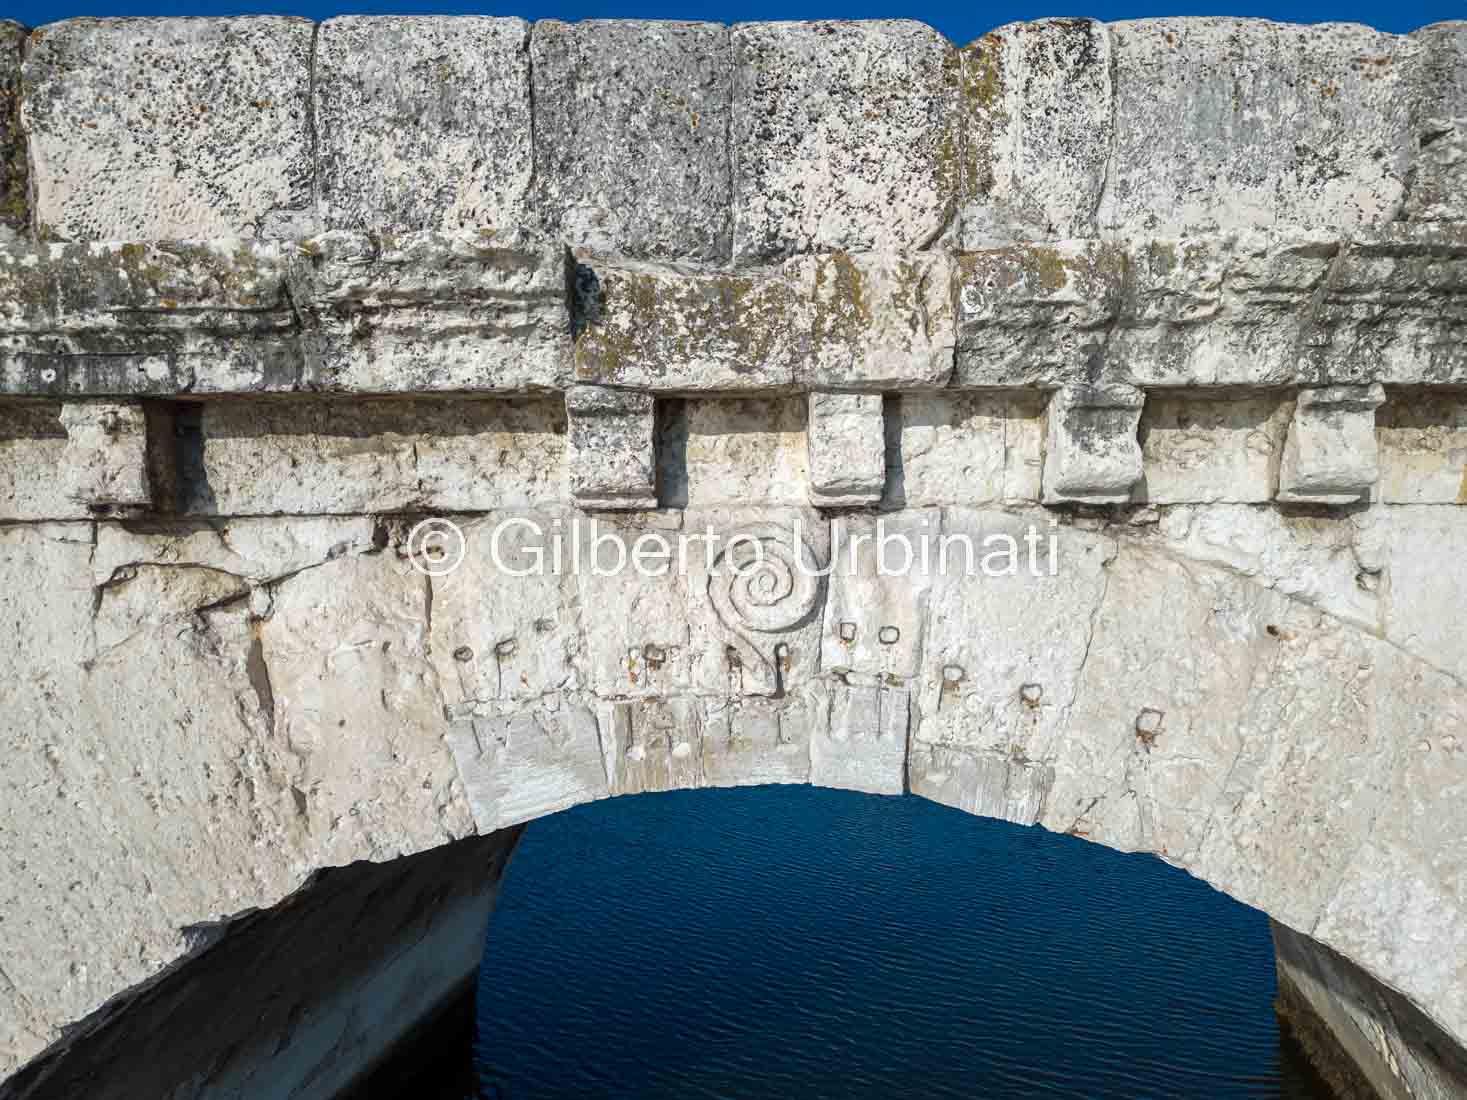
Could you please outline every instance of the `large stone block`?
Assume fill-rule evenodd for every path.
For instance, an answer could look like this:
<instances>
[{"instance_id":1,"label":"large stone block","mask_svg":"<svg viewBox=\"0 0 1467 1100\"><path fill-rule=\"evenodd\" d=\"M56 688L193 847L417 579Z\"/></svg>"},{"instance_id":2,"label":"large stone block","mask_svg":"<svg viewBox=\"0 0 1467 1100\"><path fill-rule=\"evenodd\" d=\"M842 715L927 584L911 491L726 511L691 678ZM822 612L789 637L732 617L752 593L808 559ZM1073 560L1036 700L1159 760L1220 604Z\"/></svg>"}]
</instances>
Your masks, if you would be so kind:
<instances>
[{"instance_id":1,"label":"large stone block","mask_svg":"<svg viewBox=\"0 0 1467 1100\"><path fill-rule=\"evenodd\" d=\"M1085 19L1048 19L1002 26L962 49L962 247L974 250L1004 242L1088 237L1096 235L1095 214L1104 187L1113 131L1112 52L1110 35L1102 24Z\"/></svg>"},{"instance_id":2,"label":"large stone block","mask_svg":"<svg viewBox=\"0 0 1467 1100\"><path fill-rule=\"evenodd\" d=\"M1034 501L1039 500L1045 432L1044 412L1046 397L1042 391L1003 391L907 393L888 405L888 477L882 506L892 508L941 504Z\"/></svg>"},{"instance_id":3,"label":"large stone block","mask_svg":"<svg viewBox=\"0 0 1467 1100\"><path fill-rule=\"evenodd\" d=\"M816 728L810 744L810 780L817 785L880 794L900 794L904 791L911 693L907 687L891 686L854 673L833 679L828 688L830 699L829 726Z\"/></svg>"},{"instance_id":4,"label":"large stone block","mask_svg":"<svg viewBox=\"0 0 1467 1100\"><path fill-rule=\"evenodd\" d=\"M1422 49L1418 84L1419 103L1414 133L1412 174L1403 214L1412 221L1467 221L1467 22L1450 22L1423 28L1410 36Z\"/></svg>"},{"instance_id":5,"label":"large stone block","mask_svg":"<svg viewBox=\"0 0 1467 1100\"><path fill-rule=\"evenodd\" d=\"M701 508L743 505L806 505L810 487L806 399L795 395L769 397L670 398L660 402L657 420L658 495L661 506Z\"/></svg>"},{"instance_id":6,"label":"large stone block","mask_svg":"<svg viewBox=\"0 0 1467 1100\"><path fill-rule=\"evenodd\" d=\"M950 224L957 198L959 61L957 51L934 30L917 22L895 21L751 23L733 27L734 81L731 139L735 174L735 259L746 263L807 251L920 248L936 239Z\"/></svg>"},{"instance_id":7,"label":"large stone block","mask_svg":"<svg viewBox=\"0 0 1467 1100\"><path fill-rule=\"evenodd\" d=\"M1292 409L1288 402L1275 394L1246 395L1229 392L1152 391L1148 394L1138 430L1143 462L1143 476L1133 493L1135 500L1158 504L1214 502L1264 502L1272 499L1278 480L1278 469Z\"/></svg>"},{"instance_id":8,"label":"large stone block","mask_svg":"<svg viewBox=\"0 0 1467 1100\"><path fill-rule=\"evenodd\" d=\"M1458 391L1436 392L1406 390L1387 394L1387 402L1375 413L1380 472L1378 499L1387 504L1467 504L1467 398Z\"/></svg>"},{"instance_id":9,"label":"large stone block","mask_svg":"<svg viewBox=\"0 0 1467 1100\"><path fill-rule=\"evenodd\" d=\"M1294 25L1230 18L1142 20L1112 24L1116 96L1114 169L1097 214L1102 233L1173 235L1289 224L1352 233L1393 221L1405 194L1411 159L1412 70L1418 47L1411 41L1352 24Z\"/></svg>"},{"instance_id":10,"label":"large stone block","mask_svg":"<svg viewBox=\"0 0 1467 1100\"><path fill-rule=\"evenodd\" d=\"M1050 399L1042 495L1047 503L1073 502L1103 504L1125 503L1143 474L1143 455L1136 436L1144 402L1144 394L1132 386L1076 386L1059 390Z\"/></svg>"},{"instance_id":11,"label":"large stone block","mask_svg":"<svg viewBox=\"0 0 1467 1100\"><path fill-rule=\"evenodd\" d=\"M27 30L19 24L6 20L0 20L0 244L7 239L28 235L30 230L29 188L28 179L29 168L24 134L21 125L21 54Z\"/></svg>"},{"instance_id":12,"label":"large stone block","mask_svg":"<svg viewBox=\"0 0 1467 1100\"><path fill-rule=\"evenodd\" d=\"M571 497L584 508L644 509L656 507L654 440L654 399L651 394L578 385L566 392L568 439L566 453L567 472Z\"/></svg>"},{"instance_id":13,"label":"large stone block","mask_svg":"<svg viewBox=\"0 0 1467 1100\"><path fill-rule=\"evenodd\" d=\"M509 227L525 222L533 164L528 23L518 18L419 16L349 16L324 21L317 36L313 86L321 213L325 229L453 230Z\"/></svg>"},{"instance_id":14,"label":"large stone block","mask_svg":"<svg viewBox=\"0 0 1467 1100\"><path fill-rule=\"evenodd\" d=\"M575 246L645 258L714 262L728 259L732 238L731 179L728 136L732 88L732 50L727 27L719 24L664 21L589 20L572 24L548 19L535 24L531 45L534 87L535 201L546 230Z\"/></svg>"},{"instance_id":15,"label":"large stone block","mask_svg":"<svg viewBox=\"0 0 1467 1100\"><path fill-rule=\"evenodd\" d=\"M1375 434L1375 410L1386 400L1381 386L1341 386L1301 390L1280 464L1278 500L1289 502L1336 504L1353 504L1369 497L1378 478L1378 446Z\"/></svg>"},{"instance_id":16,"label":"large stone block","mask_svg":"<svg viewBox=\"0 0 1467 1100\"><path fill-rule=\"evenodd\" d=\"M89 402L62 405L59 420L68 433L68 444L61 456L61 475L67 487L67 496L94 512L105 512L111 508L145 507L152 502L147 467L147 425L141 406L136 403L108 403Z\"/></svg>"},{"instance_id":17,"label":"large stone block","mask_svg":"<svg viewBox=\"0 0 1467 1100\"><path fill-rule=\"evenodd\" d=\"M25 101L23 116L30 140L37 231L43 240L133 240L217 236L301 236L310 230L313 174L308 103L313 25L306 20L278 17L174 19L77 19L54 24L34 33L24 67Z\"/></svg>"},{"instance_id":18,"label":"large stone block","mask_svg":"<svg viewBox=\"0 0 1467 1100\"><path fill-rule=\"evenodd\" d=\"M808 427L811 504L827 507L842 507L876 503L882 497L886 472L883 398L879 395L810 393Z\"/></svg>"}]
</instances>

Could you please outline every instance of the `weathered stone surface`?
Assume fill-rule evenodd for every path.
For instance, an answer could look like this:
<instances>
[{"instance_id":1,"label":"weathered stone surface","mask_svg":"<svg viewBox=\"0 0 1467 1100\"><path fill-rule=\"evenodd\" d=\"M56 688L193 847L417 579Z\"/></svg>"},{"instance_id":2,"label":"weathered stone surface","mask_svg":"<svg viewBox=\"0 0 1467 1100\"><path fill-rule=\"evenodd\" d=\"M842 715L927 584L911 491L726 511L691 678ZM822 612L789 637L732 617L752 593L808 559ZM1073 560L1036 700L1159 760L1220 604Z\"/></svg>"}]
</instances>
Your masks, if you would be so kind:
<instances>
[{"instance_id":1,"label":"weathered stone surface","mask_svg":"<svg viewBox=\"0 0 1467 1100\"><path fill-rule=\"evenodd\" d=\"M424 390L514 391L564 387L570 380L569 258L564 249L523 231L488 228L474 232L382 234L330 233L302 245L313 264L305 313L310 323L315 351L309 382L312 387L344 391L397 392Z\"/></svg>"},{"instance_id":2,"label":"weathered stone surface","mask_svg":"<svg viewBox=\"0 0 1467 1100\"><path fill-rule=\"evenodd\" d=\"M703 786L702 721L697 701L691 699L646 697L634 700L602 703L600 714L607 780L612 794L632 794Z\"/></svg>"},{"instance_id":3,"label":"weathered stone surface","mask_svg":"<svg viewBox=\"0 0 1467 1100\"><path fill-rule=\"evenodd\" d=\"M53 24L34 33L24 67L25 99L23 116L30 143L37 230L42 240L145 240L213 236L302 236L311 231L313 174L309 114L309 87L313 25L306 20L278 17L176 19L76 19Z\"/></svg>"},{"instance_id":4,"label":"weathered stone surface","mask_svg":"<svg viewBox=\"0 0 1467 1100\"><path fill-rule=\"evenodd\" d=\"M895 409L896 423L887 423L888 434L895 446L888 446L888 470L883 508L951 503L980 503L1039 500L1043 458L1045 396L1031 391L941 393L906 393L888 407Z\"/></svg>"},{"instance_id":5,"label":"weathered stone surface","mask_svg":"<svg viewBox=\"0 0 1467 1100\"><path fill-rule=\"evenodd\" d=\"M654 399L650 394L579 385L566 392L568 427L566 459L571 497L585 508L643 509L656 507L655 461L652 449L654 430Z\"/></svg>"},{"instance_id":6,"label":"weathered stone surface","mask_svg":"<svg viewBox=\"0 0 1467 1100\"><path fill-rule=\"evenodd\" d=\"M953 217L957 197L959 64L957 51L936 32L920 23L893 20L861 23L747 23L733 27L734 70L731 138L735 170L734 257L746 263L808 251L922 248L940 236Z\"/></svg>"},{"instance_id":7,"label":"weathered stone surface","mask_svg":"<svg viewBox=\"0 0 1467 1100\"><path fill-rule=\"evenodd\" d=\"M883 398L879 395L812 393L809 397L808 429L811 503L822 507L844 507L875 503L882 498L886 472Z\"/></svg>"},{"instance_id":8,"label":"weathered stone surface","mask_svg":"<svg viewBox=\"0 0 1467 1100\"><path fill-rule=\"evenodd\" d=\"M1136 434L1144 402L1144 393L1130 386L1095 387L1079 386L1058 390L1050 400L1047 416L1047 438L1042 490L1046 503L1120 503L1129 499L1143 472L1142 453Z\"/></svg>"},{"instance_id":9,"label":"weathered stone surface","mask_svg":"<svg viewBox=\"0 0 1467 1100\"><path fill-rule=\"evenodd\" d=\"M346 403L341 400L250 400L206 403L200 412L194 449L185 456L179 511L196 515L339 514L436 508L453 511L486 511L559 497L566 449L565 418L562 403L552 398L475 399L419 398Z\"/></svg>"},{"instance_id":10,"label":"weathered stone surface","mask_svg":"<svg viewBox=\"0 0 1467 1100\"><path fill-rule=\"evenodd\" d=\"M61 404L54 402L0 402L0 518L11 520L34 520L87 518L84 505L69 498L62 480L56 476L68 445L67 433L60 421Z\"/></svg>"},{"instance_id":11,"label":"weathered stone surface","mask_svg":"<svg viewBox=\"0 0 1467 1100\"><path fill-rule=\"evenodd\" d=\"M1352 24L1300 26L1241 19L1142 20L1112 24L1116 103L1113 169L1097 213L1101 233L1168 236L1290 224L1352 234L1393 221L1402 204L1411 161L1412 70L1418 47L1411 41Z\"/></svg>"},{"instance_id":12,"label":"weathered stone surface","mask_svg":"<svg viewBox=\"0 0 1467 1100\"><path fill-rule=\"evenodd\" d=\"M1420 70L1417 77L1419 101L1412 138L1412 162L1404 208L1405 218L1414 221L1467 221L1467 116L1467 21L1436 24L1414 32L1409 38L1420 48Z\"/></svg>"},{"instance_id":13,"label":"weathered stone surface","mask_svg":"<svg viewBox=\"0 0 1467 1100\"><path fill-rule=\"evenodd\" d=\"M1375 432L1375 411L1384 401L1384 391L1378 384L1364 387L1341 386L1300 391L1281 461L1278 498L1286 502L1349 504L1368 498L1378 477L1378 459Z\"/></svg>"},{"instance_id":14,"label":"weathered stone surface","mask_svg":"<svg viewBox=\"0 0 1467 1100\"><path fill-rule=\"evenodd\" d=\"M142 408L135 403L89 403L62 405L58 419L69 437L61 457L66 496L93 512L104 512L114 507L145 506L152 500L146 464L146 426Z\"/></svg>"},{"instance_id":15,"label":"weathered stone surface","mask_svg":"<svg viewBox=\"0 0 1467 1100\"><path fill-rule=\"evenodd\" d=\"M812 681L785 698L739 697L707 700L702 729L703 777L708 786L729 786L774 783L801 783L810 782L812 739L828 730L829 704L824 685Z\"/></svg>"},{"instance_id":16,"label":"weathered stone surface","mask_svg":"<svg viewBox=\"0 0 1467 1100\"><path fill-rule=\"evenodd\" d=\"M1460 393L1435 393L1411 390L1388 393L1386 404L1376 411L1376 431L1380 472L1377 498L1386 503L1467 504L1467 402Z\"/></svg>"},{"instance_id":17,"label":"weathered stone surface","mask_svg":"<svg viewBox=\"0 0 1467 1100\"><path fill-rule=\"evenodd\" d=\"M728 28L720 24L664 21L588 20L574 23L546 20L535 23L531 45L534 84L535 202L547 231L578 246L635 257L714 262L729 259L732 240L731 175L728 137L732 94L732 51Z\"/></svg>"},{"instance_id":18,"label":"weathered stone surface","mask_svg":"<svg viewBox=\"0 0 1467 1100\"><path fill-rule=\"evenodd\" d=\"M665 507L710 507L756 504L804 505L808 500L810 482L806 399L789 396L769 398L723 398L669 399L659 402L657 441L659 502Z\"/></svg>"},{"instance_id":19,"label":"weathered stone surface","mask_svg":"<svg viewBox=\"0 0 1467 1100\"><path fill-rule=\"evenodd\" d=\"M454 230L498 229L525 223L533 164L529 40L529 25L522 19L467 16L345 16L324 21L317 32L312 89L322 221L325 229Z\"/></svg>"},{"instance_id":20,"label":"weathered stone surface","mask_svg":"<svg viewBox=\"0 0 1467 1100\"><path fill-rule=\"evenodd\" d=\"M1138 430L1143 462L1143 476L1133 494L1135 500L1157 504L1220 502L1260 502L1272 499L1278 482L1278 467L1293 407L1277 394L1240 395L1154 392L1148 393Z\"/></svg>"},{"instance_id":21,"label":"weathered stone surface","mask_svg":"<svg viewBox=\"0 0 1467 1100\"><path fill-rule=\"evenodd\" d=\"M0 243L29 235L30 230L29 167L24 135L21 126L21 55L27 32L19 23L0 19Z\"/></svg>"},{"instance_id":22,"label":"weathered stone surface","mask_svg":"<svg viewBox=\"0 0 1467 1100\"><path fill-rule=\"evenodd\" d=\"M810 743L810 781L818 785L887 795L902 794L905 788L905 765L908 737L910 692L907 688L882 684L873 678L851 673L833 679L829 687L829 727L817 727Z\"/></svg>"},{"instance_id":23,"label":"weathered stone surface","mask_svg":"<svg viewBox=\"0 0 1467 1100\"><path fill-rule=\"evenodd\" d=\"M1105 25L1084 19L1047 19L1028 23L1011 23L988 33L962 50L962 248L975 250L1010 241L1078 238L1096 236L1096 211L1104 187L1113 134L1112 45Z\"/></svg>"}]
</instances>

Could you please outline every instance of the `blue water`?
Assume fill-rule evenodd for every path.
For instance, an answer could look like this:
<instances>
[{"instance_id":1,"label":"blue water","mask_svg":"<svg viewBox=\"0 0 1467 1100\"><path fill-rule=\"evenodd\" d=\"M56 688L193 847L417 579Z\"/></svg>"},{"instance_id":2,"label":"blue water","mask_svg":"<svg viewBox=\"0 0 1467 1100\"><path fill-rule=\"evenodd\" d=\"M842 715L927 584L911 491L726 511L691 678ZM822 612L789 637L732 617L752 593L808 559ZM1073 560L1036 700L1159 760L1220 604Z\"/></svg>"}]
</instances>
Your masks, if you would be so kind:
<instances>
[{"instance_id":1,"label":"blue water","mask_svg":"<svg viewBox=\"0 0 1467 1100\"><path fill-rule=\"evenodd\" d=\"M963 1097L967 1098L1320 1097L1277 1034L1272 946L1266 918L1151 857L1123 855L1077 839L973 817L914 797L888 799L803 786L649 794L586 805L531 824L512 863L489 931L480 975L476 1064L487 1095L500 1100L609 1097L752 1100Z\"/></svg>"}]
</instances>

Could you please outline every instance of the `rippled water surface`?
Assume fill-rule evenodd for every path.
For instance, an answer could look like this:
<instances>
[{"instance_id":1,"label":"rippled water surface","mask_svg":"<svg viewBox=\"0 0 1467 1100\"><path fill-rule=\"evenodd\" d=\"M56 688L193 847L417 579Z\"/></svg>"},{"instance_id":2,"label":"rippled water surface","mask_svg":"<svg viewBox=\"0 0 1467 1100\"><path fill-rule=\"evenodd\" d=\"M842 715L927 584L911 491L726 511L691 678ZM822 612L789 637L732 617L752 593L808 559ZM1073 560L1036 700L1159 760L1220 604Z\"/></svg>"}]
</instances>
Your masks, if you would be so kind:
<instances>
[{"instance_id":1,"label":"rippled water surface","mask_svg":"<svg viewBox=\"0 0 1467 1100\"><path fill-rule=\"evenodd\" d=\"M1133 1100L1142 1097L1322 1097L1277 1033L1271 941L1266 918L1154 859L1117 853L1080 840L980 819L916 798L881 798L804 786L646 794L583 806L531 824L513 861L490 930L480 980L476 1061L488 1095L503 1100L555 1097L779 1098L1076 1097Z\"/></svg>"}]
</instances>

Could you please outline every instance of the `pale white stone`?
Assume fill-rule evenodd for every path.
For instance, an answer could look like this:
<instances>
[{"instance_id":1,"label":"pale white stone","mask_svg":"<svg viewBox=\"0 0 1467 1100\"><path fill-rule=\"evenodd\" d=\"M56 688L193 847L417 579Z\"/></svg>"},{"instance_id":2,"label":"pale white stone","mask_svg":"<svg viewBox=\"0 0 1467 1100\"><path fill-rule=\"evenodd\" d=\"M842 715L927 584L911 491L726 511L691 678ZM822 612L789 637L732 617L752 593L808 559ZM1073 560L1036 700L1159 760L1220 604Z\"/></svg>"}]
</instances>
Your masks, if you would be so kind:
<instances>
[{"instance_id":1,"label":"pale white stone","mask_svg":"<svg viewBox=\"0 0 1467 1100\"><path fill-rule=\"evenodd\" d=\"M42 240L148 240L208 236L303 236L310 232L313 171L308 103L313 25L304 19L269 17L170 19L75 19L49 25L33 37L24 67L26 90L23 112L34 170L35 217Z\"/></svg>"},{"instance_id":2,"label":"pale white stone","mask_svg":"<svg viewBox=\"0 0 1467 1100\"><path fill-rule=\"evenodd\" d=\"M829 685L829 726L816 728L811 740L810 781L818 785L878 794L902 794L905 788L905 765L909 726L910 692L907 688L862 681L853 683L837 675Z\"/></svg>"},{"instance_id":3,"label":"pale white stone","mask_svg":"<svg viewBox=\"0 0 1467 1100\"><path fill-rule=\"evenodd\" d=\"M628 794L703 786L703 729L700 709L694 699L646 697L634 700L605 702L599 708L607 780L612 794Z\"/></svg>"},{"instance_id":4,"label":"pale white stone","mask_svg":"<svg viewBox=\"0 0 1467 1100\"><path fill-rule=\"evenodd\" d=\"M652 448L654 433L654 402L653 395L580 385L566 392L566 409L568 424L566 459L570 496L585 508L638 509L656 507L655 464Z\"/></svg>"},{"instance_id":5,"label":"pale white stone","mask_svg":"<svg viewBox=\"0 0 1467 1100\"><path fill-rule=\"evenodd\" d=\"M1272 499L1278 480L1278 465L1293 408L1277 395L1239 396L1231 393L1210 395L1174 391L1170 393L1148 393L1139 428L1144 474L1132 493L1135 500L1158 504L1218 502L1262 502Z\"/></svg>"},{"instance_id":6,"label":"pale white stone","mask_svg":"<svg viewBox=\"0 0 1467 1100\"><path fill-rule=\"evenodd\" d=\"M1394 504L1467 504L1467 402L1458 393L1407 393L1387 395L1387 402L1376 412L1376 435L1379 459L1378 500Z\"/></svg>"},{"instance_id":7,"label":"pale white stone","mask_svg":"<svg viewBox=\"0 0 1467 1100\"><path fill-rule=\"evenodd\" d=\"M810 393L808 427L811 504L825 507L844 507L875 503L882 498L886 470L883 398L879 395L817 393Z\"/></svg>"},{"instance_id":8,"label":"pale white stone","mask_svg":"<svg viewBox=\"0 0 1467 1100\"><path fill-rule=\"evenodd\" d=\"M795 397L748 398L710 397L662 401L657 422L658 494L663 506L699 508L755 504L805 505L810 492L809 453L805 400Z\"/></svg>"},{"instance_id":9,"label":"pale white stone","mask_svg":"<svg viewBox=\"0 0 1467 1100\"><path fill-rule=\"evenodd\" d=\"M1300 391L1281 461L1278 497L1279 501L1331 504L1350 504L1369 497L1379 476L1374 412L1385 400L1383 388L1377 384L1366 387L1334 387Z\"/></svg>"},{"instance_id":10,"label":"pale white stone","mask_svg":"<svg viewBox=\"0 0 1467 1100\"><path fill-rule=\"evenodd\" d=\"M59 412L60 423L67 433L67 444L60 457L66 496L92 510L100 511L115 507L146 506L152 501L147 468L147 426L141 406L135 403L89 403L64 404Z\"/></svg>"},{"instance_id":11,"label":"pale white stone","mask_svg":"<svg viewBox=\"0 0 1467 1100\"><path fill-rule=\"evenodd\" d=\"M1136 436L1145 396L1133 387L1116 386L1102 387L1076 386L1058 390L1050 400L1047 416L1046 454L1043 476L1043 494L1045 502L1120 503L1129 499L1143 472L1142 452Z\"/></svg>"}]
</instances>

